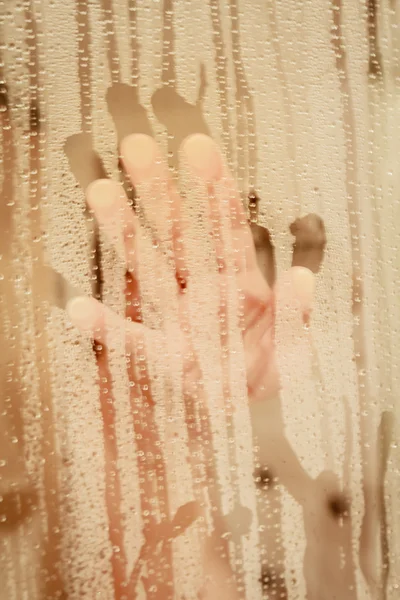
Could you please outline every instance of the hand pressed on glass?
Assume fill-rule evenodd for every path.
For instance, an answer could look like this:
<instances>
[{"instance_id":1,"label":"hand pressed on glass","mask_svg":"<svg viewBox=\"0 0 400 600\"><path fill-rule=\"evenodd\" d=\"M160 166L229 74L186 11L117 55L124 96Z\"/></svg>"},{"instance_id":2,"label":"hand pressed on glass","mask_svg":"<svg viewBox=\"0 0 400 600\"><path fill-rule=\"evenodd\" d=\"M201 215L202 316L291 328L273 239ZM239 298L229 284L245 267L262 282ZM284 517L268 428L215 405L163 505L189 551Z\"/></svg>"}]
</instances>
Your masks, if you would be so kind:
<instances>
[{"instance_id":1,"label":"hand pressed on glass","mask_svg":"<svg viewBox=\"0 0 400 600\"><path fill-rule=\"evenodd\" d=\"M164 536L179 521L178 535L203 511L201 492L171 517L165 483L168 479L153 408L155 400L148 364L155 363L171 350L182 362L183 394L187 408L186 419L192 457L203 451L208 467L203 473L214 505L213 532L204 542L205 572L211 577L206 596L209 600L216 598L236 598L234 578L227 561L227 552L222 534L225 515L219 498L218 477L212 457L210 422L200 416L201 428L191 426L196 404L207 406L206 392L202 380L203 375L196 349L196 333L191 326L191 301L203 302L191 293L196 274L191 272L183 214L184 202L191 202L190 193L186 199L179 194L154 140L146 135L131 135L121 143L122 162L137 191L148 190L139 200L154 203L159 213L161 201L166 204L172 267L164 270L165 278L170 274L177 307L176 331L169 329L169 340L164 329L149 329L143 321L139 275L141 257L139 250L140 229L139 218L132 210L118 183L103 179L93 182L87 190L87 200L100 226L126 265L126 321L94 298L77 297L68 303L67 311L77 327L95 339L104 427L106 488L110 540L113 548L119 548L112 557L115 589L134 599L138 583L157 587L157 600L170 598L165 582L172 581L171 536ZM228 279L235 282L239 324L242 330L248 394L250 400L260 400L276 394L280 385L275 361L274 336L275 296L278 288L280 299L293 308L300 319L308 317L313 295L313 274L307 268L295 267L284 273L272 291L259 270L251 231L239 194L215 143L207 136L196 134L186 139L182 146L183 168L189 169L205 191L215 261L214 275L219 283L217 297L221 303L212 314L226 324ZM123 333L128 358L127 367L133 394L138 390L138 397L132 397L135 415L134 430L140 450L138 464L141 487L141 504L144 542L131 572L123 550L125 544L119 502L120 493L116 468L117 451L113 429L112 378L108 363L108 350L115 332ZM156 246L160 260L166 261L164 218L156 214ZM220 349L225 355L235 351L221 332ZM154 494L162 516L155 518L152 511ZM190 521L181 522L182 513L188 513ZM155 492L154 481L162 482ZM231 398L222 397L228 407ZM197 458L192 458L195 473ZM146 579L144 572L155 574ZM223 236L228 229L230 240Z\"/></svg>"},{"instance_id":2,"label":"hand pressed on glass","mask_svg":"<svg viewBox=\"0 0 400 600\"><path fill-rule=\"evenodd\" d=\"M312 272L304 267L293 267L280 276L274 289L270 289L258 268L252 235L240 197L232 177L225 166L217 145L207 136L196 134L186 139L181 147L185 160L195 176L203 180L208 190L210 219L221 291L226 287L228 253L232 251L236 275L238 299L240 307L249 401L264 399L275 394L279 388L279 378L275 361L274 338L274 320L276 287L284 291L284 302L298 309L300 318L308 319L313 297L314 281ZM127 295L130 299L127 315L131 318L123 324L122 319L95 299L80 297L69 302L67 309L71 319L78 328L87 332L101 344L107 344L107 331L124 326L128 353L138 345L145 349L151 337L161 353L165 342L164 333L148 328L141 322L139 285L136 277L139 260L135 239L140 225L118 183L107 180L98 180L90 185L87 192L87 200L100 226L116 247L130 274L127 286ZM168 188L175 272L181 326L176 333L176 352L182 356L188 387L200 373L192 348L191 330L187 320L189 296L185 292L190 283L191 274L185 259L185 234L182 217L182 202L189 202L190 198L183 200L170 177L166 166L153 139L144 135L131 135L123 141L121 147L122 161L135 187L145 182L153 187L153 201L157 203L157 191L162 183ZM231 250L225 248L221 232L223 215L220 207L225 203L229 208ZM116 242L123 237L123 247Z\"/></svg>"}]
</instances>

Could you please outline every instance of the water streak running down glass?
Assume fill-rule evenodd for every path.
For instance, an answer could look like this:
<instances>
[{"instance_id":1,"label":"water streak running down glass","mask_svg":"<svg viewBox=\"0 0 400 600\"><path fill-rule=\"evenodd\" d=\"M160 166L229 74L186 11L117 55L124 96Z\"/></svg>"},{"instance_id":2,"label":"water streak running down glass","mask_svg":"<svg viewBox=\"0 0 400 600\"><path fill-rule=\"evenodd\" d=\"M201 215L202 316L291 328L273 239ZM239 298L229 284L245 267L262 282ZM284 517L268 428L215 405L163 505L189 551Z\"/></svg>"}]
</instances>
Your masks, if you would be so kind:
<instances>
[{"instance_id":1,"label":"water streak running down glass","mask_svg":"<svg viewBox=\"0 0 400 600\"><path fill-rule=\"evenodd\" d=\"M399 370L400 64L400 8L396 2L337 0L274 1L224 0L97 0L0 0L0 306L2 354L0 362L0 600L100 599L139 600L335 600L398 600L400 587L399 448Z\"/></svg>"}]
</instances>

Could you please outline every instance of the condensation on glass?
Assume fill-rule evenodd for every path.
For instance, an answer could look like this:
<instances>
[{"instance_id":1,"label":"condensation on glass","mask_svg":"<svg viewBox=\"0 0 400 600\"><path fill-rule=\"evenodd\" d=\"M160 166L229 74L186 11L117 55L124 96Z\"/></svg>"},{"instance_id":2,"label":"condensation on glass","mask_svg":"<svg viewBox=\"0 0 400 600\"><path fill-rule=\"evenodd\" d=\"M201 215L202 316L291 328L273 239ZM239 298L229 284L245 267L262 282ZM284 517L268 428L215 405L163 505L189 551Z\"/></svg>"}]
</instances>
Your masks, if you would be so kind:
<instances>
[{"instance_id":1,"label":"condensation on glass","mask_svg":"<svg viewBox=\"0 0 400 600\"><path fill-rule=\"evenodd\" d=\"M0 0L0 296L1 318L0 471L0 600L100 599L193 600L203 599L398 600L400 592L399 437L400 306L399 302L400 144L400 5L394 0L270 0ZM262 271L270 282L293 263L310 267L316 274L316 299L310 322L289 326L276 300L276 345L282 389L278 397L248 406L239 327L231 324L232 351L228 357L230 410L221 410L220 395L224 378L219 332L215 326L215 287L200 269L195 281L196 311L190 315L202 364L205 403L183 397L180 369L155 348L148 374L155 402L149 402L146 384L133 399L123 347L114 347L106 371L99 369L92 342L72 326L65 312L66 301L76 294L93 294L120 314L125 314L125 270L86 207L85 190L94 179L109 177L121 182L147 227L140 243L143 320L167 332L175 303L151 242L152 203L138 200L118 161L118 143L132 132L155 136L180 184L194 235L188 237L193 264L206 264L210 252L201 201L179 170L179 146L190 133L208 134L220 145L246 205Z\"/></svg>"}]
</instances>

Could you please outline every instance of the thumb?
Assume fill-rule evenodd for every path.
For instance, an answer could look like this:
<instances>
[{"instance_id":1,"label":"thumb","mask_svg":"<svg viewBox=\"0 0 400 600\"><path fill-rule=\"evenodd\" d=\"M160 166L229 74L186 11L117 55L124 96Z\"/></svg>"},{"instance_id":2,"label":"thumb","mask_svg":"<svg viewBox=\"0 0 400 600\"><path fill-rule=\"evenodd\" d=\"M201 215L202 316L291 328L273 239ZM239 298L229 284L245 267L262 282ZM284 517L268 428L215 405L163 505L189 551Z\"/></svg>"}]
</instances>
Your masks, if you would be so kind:
<instances>
[{"instance_id":1,"label":"thumb","mask_svg":"<svg viewBox=\"0 0 400 600\"><path fill-rule=\"evenodd\" d=\"M286 388L286 398L291 400L286 407L289 415L293 410L293 403L295 398L301 398L312 370L309 333L305 327L308 322L313 302L315 282L313 273L309 269L302 267L292 267L278 278L274 291L275 309L275 346L277 366L279 374L281 388Z\"/></svg>"},{"instance_id":2,"label":"thumb","mask_svg":"<svg viewBox=\"0 0 400 600\"><path fill-rule=\"evenodd\" d=\"M286 315L291 319L305 323L308 322L312 308L315 292L315 280L313 272L307 268L299 266L295 266L287 270L279 277L275 287L275 303L278 309L289 313Z\"/></svg>"}]
</instances>

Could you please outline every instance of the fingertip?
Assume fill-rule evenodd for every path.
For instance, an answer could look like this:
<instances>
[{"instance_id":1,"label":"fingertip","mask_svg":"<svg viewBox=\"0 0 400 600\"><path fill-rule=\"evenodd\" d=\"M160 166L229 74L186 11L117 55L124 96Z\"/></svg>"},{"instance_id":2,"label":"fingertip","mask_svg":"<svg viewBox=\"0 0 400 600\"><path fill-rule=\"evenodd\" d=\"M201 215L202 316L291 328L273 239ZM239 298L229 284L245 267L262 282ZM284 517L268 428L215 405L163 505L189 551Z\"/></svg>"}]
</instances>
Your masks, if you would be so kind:
<instances>
[{"instance_id":1,"label":"fingertip","mask_svg":"<svg viewBox=\"0 0 400 600\"><path fill-rule=\"evenodd\" d=\"M139 182L151 178L156 161L157 151L157 144L153 138L145 134L131 134L123 139L120 146L121 157L124 164L135 182Z\"/></svg>"},{"instance_id":2,"label":"fingertip","mask_svg":"<svg viewBox=\"0 0 400 600\"><path fill-rule=\"evenodd\" d=\"M97 301L93 298L82 296L77 296L68 301L66 308L67 313L72 323L79 329L86 332L93 332L98 325L100 316L99 313Z\"/></svg>"},{"instance_id":3,"label":"fingertip","mask_svg":"<svg viewBox=\"0 0 400 600\"><path fill-rule=\"evenodd\" d=\"M182 142L181 149L182 154L186 159L195 174L207 181L217 181L222 178L223 166L222 159L220 151L217 145L211 137L198 133L189 136Z\"/></svg>"},{"instance_id":4,"label":"fingertip","mask_svg":"<svg viewBox=\"0 0 400 600\"><path fill-rule=\"evenodd\" d=\"M86 193L86 197L88 205L95 213L104 216L109 216L116 208L119 190L120 186L111 180L103 178L93 181L88 187Z\"/></svg>"},{"instance_id":5,"label":"fingertip","mask_svg":"<svg viewBox=\"0 0 400 600\"><path fill-rule=\"evenodd\" d=\"M299 266L294 266L289 271L293 287L293 292L300 304L302 310L307 313L311 310L313 304L315 293L315 277L311 270L305 267Z\"/></svg>"},{"instance_id":6,"label":"fingertip","mask_svg":"<svg viewBox=\"0 0 400 600\"><path fill-rule=\"evenodd\" d=\"M294 266L283 273L278 280L275 289L275 294L282 303L286 306L296 306L303 313L303 317L308 321L312 308L315 291L315 279L314 275L308 268L299 266Z\"/></svg>"}]
</instances>

